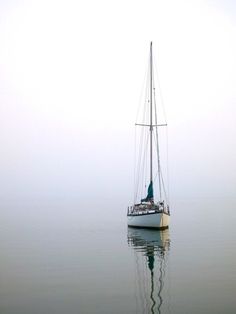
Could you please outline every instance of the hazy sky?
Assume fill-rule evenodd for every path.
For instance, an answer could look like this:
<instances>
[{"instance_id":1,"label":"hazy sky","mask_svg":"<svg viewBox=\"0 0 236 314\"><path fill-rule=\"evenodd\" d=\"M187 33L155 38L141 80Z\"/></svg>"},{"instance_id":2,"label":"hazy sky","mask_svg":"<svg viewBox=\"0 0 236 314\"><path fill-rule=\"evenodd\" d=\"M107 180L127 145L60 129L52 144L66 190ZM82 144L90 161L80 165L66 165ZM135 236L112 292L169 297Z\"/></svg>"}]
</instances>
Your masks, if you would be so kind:
<instances>
[{"instance_id":1,"label":"hazy sky","mask_svg":"<svg viewBox=\"0 0 236 314\"><path fill-rule=\"evenodd\" d=\"M173 198L207 196L233 196L236 183L236 125L236 6L234 1L200 1L163 1L159 0L135 1L58 1L54 0L32 1L11 1L0 1L0 195L2 199L37 197L72 197L83 198L112 196L128 202L133 196L133 164L134 124L148 59L150 39L154 46L155 64L158 70L169 127L170 188Z\"/></svg>"}]
</instances>

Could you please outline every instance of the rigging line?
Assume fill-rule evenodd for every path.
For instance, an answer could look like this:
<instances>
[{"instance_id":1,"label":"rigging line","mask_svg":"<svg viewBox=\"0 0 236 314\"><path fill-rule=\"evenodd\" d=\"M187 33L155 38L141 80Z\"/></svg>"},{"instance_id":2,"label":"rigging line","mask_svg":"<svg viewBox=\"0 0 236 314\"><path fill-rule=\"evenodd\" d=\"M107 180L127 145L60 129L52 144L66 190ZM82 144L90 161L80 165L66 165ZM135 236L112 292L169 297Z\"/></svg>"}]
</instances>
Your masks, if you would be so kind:
<instances>
[{"instance_id":1,"label":"rigging line","mask_svg":"<svg viewBox=\"0 0 236 314\"><path fill-rule=\"evenodd\" d=\"M155 70L157 81L158 88L160 97L160 101L163 112L165 122L167 125L167 116L164 104L164 101L161 86L159 77L159 73L157 69L156 63L157 62L153 62ZM166 147L167 165L167 188L168 198L170 198L170 194L169 177L170 179L169 170L169 153L168 149L169 145L168 134L168 126L166 129ZM155 59L153 60L155 61Z\"/></svg>"},{"instance_id":2,"label":"rigging line","mask_svg":"<svg viewBox=\"0 0 236 314\"><path fill-rule=\"evenodd\" d=\"M147 155L147 151L146 147L148 146L148 141L149 139L147 133L145 133L143 137L143 142L141 146L145 149L140 150L143 151L143 155L142 152L140 158L140 162L139 166L137 179L136 192L136 201L139 194L140 193L142 193L143 189L145 168L146 164ZM141 183L141 187L140 185Z\"/></svg>"},{"instance_id":3,"label":"rigging line","mask_svg":"<svg viewBox=\"0 0 236 314\"><path fill-rule=\"evenodd\" d=\"M143 148L145 141L145 132L144 134L143 130L140 130L141 133L139 147L139 160L137 172L137 188L136 190L138 194L139 182L141 173L141 169L143 156L142 153L143 155Z\"/></svg>"},{"instance_id":4,"label":"rigging line","mask_svg":"<svg viewBox=\"0 0 236 314\"><path fill-rule=\"evenodd\" d=\"M169 197L169 165L168 167L169 162L168 145L168 129L166 127L166 148L167 164L167 185L168 197L165 189L165 185L164 182L163 177L160 179L162 179L162 183L166 199L170 198ZM157 139L157 147L158 145L158 136L157 129L156 127ZM160 167L160 178L162 175L161 171L161 164ZM155 110L156 108L156 98L154 98L155 102ZM154 90L154 96L155 94L155 88ZM157 120L156 123L157 125ZM158 152L157 153L158 155ZM160 159L160 156L159 157Z\"/></svg>"},{"instance_id":5,"label":"rigging line","mask_svg":"<svg viewBox=\"0 0 236 314\"><path fill-rule=\"evenodd\" d=\"M160 166L160 175L162 186L164 193L165 198L168 204L169 204L169 196L168 191L166 191L164 178L163 177L162 170ZM159 173L156 173L154 178L154 182L155 181L158 174ZM167 161L167 165L168 167L168 163ZM156 141L156 138L155 139ZM160 200L161 202L161 199Z\"/></svg>"},{"instance_id":6,"label":"rigging line","mask_svg":"<svg viewBox=\"0 0 236 314\"><path fill-rule=\"evenodd\" d=\"M143 166L141 177L141 184L142 182L140 193L141 193L141 197L142 199L142 194L145 189L147 174L147 150L149 143L149 136L147 136L146 139L146 144L144 149L144 153Z\"/></svg>"},{"instance_id":7,"label":"rigging line","mask_svg":"<svg viewBox=\"0 0 236 314\"><path fill-rule=\"evenodd\" d=\"M157 80L157 84L159 92L160 97L160 101L163 112L164 117L166 124L167 122L167 117L165 108L164 103L162 92L161 87L159 76L156 64L156 62L154 62L154 66Z\"/></svg>"},{"instance_id":8,"label":"rigging line","mask_svg":"<svg viewBox=\"0 0 236 314\"><path fill-rule=\"evenodd\" d=\"M133 194L134 192L133 197L133 204L135 204L135 193L136 189L135 191L136 181L136 166L137 160L135 159L137 159L136 155L137 157L137 152L136 150L137 146L136 142L137 140L137 136L136 127L134 127L134 163L135 167L133 167L133 183L134 189Z\"/></svg>"},{"instance_id":9,"label":"rigging line","mask_svg":"<svg viewBox=\"0 0 236 314\"><path fill-rule=\"evenodd\" d=\"M147 86L146 87L145 89L145 82L146 84L147 85L147 79L149 68L150 67L147 67L145 72L144 79L142 83L142 88L140 94L139 100L139 104L136 116L136 120L135 121L137 122L140 110L141 110L141 106L143 101L143 96L145 93L144 99L146 99L146 92Z\"/></svg>"},{"instance_id":10,"label":"rigging line","mask_svg":"<svg viewBox=\"0 0 236 314\"><path fill-rule=\"evenodd\" d=\"M146 103L146 102L148 98L148 88L149 86L147 77L148 75L149 67L148 70L146 74L146 83L145 92L143 93L144 95L144 99L142 101L143 105L142 110L143 108L142 114L140 118L141 118L141 121L145 121L147 117L146 116L148 107ZM139 112L137 113L136 118L136 123L138 123L139 115L139 113L141 109L141 103L140 105Z\"/></svg>"},{"instance_id":11,"label":"rigging line","mask_svg":"<svg viewBox=\"0 0 236 314\"><path fill-rule=\"evenodd\" d=\"M168 126L166 129L166 150L167 166L167 186L168 202L169 207L170 205L170 183L169 185L170 180L169 165L169 143L168 130Z\"/></svg>"},{"instance_id":12,"label":"rigging line","mask_svg":"<svg viewBox=\"0 0 236 314\"><path fill-rule=\"evenodd\" d=\"M161 202L162 196L161 184L160 175L161 170L160 159L159 147L158 132L158 127L156 127L156 138L157 146L156 144L157 150L157 155L158 171L159 188L159 192L160 200ZM157 126L157 113L156 98L154 81L153 79L153 83L154 89L153 87L154 93L154 100L155 116L155 122Z\"/></svg>"},{"instance_id":13,"label":"rigging line","mask_svg":"<svg viewBox=\"0 0 236 314\"><path fill-rule=\"evenodd\" d=\"M156 155L157 153L157 141L156 136L154 136L154 140L156 145L155 144L156 151ZM154 182L155 182L158 175L158 171L157 170L154 178ZM159 180L158 179L158 184L159 190L160 188L159 184L160 184Z\"/></svg>"},{"instance_id":14,"label":"rigging line","mask_svg":"<svg viewBox=\"0 0 236 314\"><path fill-rule=\"evenodd\" d=\"M143 161L143 166L142 180L142 184L140 194L140 195L142 199L143 195L146 185L147 175L146 169L147 171L147 147L149 143L150 138L149 135L149 131L146 129L148 128L143 128L145 133L146 139L146 145L144 148L145 157ZM149 101L150 103L149 96L149 83L150 79L149 76L150 68L150 64L149 64L147 76L148 76L148 79L146 81L146 87L145 102L144 107L145 109L143 117L143 123L147 122L149 118L150 114L150 110ZM145 175L146 173L146 177Z\"/></svg>"},{"instance_id":15,"label":"rigging line","mask_svg":"<svg viewBox=\"0 0 236 314\"><path fill-rule=\"evenodd\" d=\"M143 161L143 165L142 180L142 184L140 193L141 198L143 198L143 192L145 195L146 190L147 176L148 175L147 172L148 163L147 159L148 153L148 148L150 139L149 134L149 130L148 132L147 128L143 128L146 130L144 130L146 137L146 144L144 148L144 157L145 157ZM149 117L149 106L146 106L146 114L145 121L147 118L148 115Z\"/></svg>"},{"instance_id":16,"label":"rigging line","mask_svg":"<svg viewBox=\"0 0 236 314\"><path fill-rule=\"evenodd\" d=\"M137 169L138 179L139 177L140 167L141 161L141 157L143 145L145 130L143 129L140 130L139 147L139 156L138 160ZM143 112L142 116L145 121L145 118L147 114L146 98L147 96L147 83L146 86L146 92L145 99L143 107ZM136 144L137 146L137 141Z\"/></svg>"},{"instance_id":17,"label":"rigging line","mask_svg":"<svg viewBox=\"0 0 236 314\"><path fill-rule=\"evenodd\" d=\"M139 192L140 179L143 179L143 167L141 166L144 161L145 163L146 157L145 153L146 151L146 147L145 142L147 142L148 132L147 134L146 128L142 128L140 131L141 133L139 145L139 155L137 169L137 175L136 194L135 198L137 198L137 195ZM149 112L148 111L148 106L144 105L143 111L143 115L144 123L146 119ZM144 186L140 186L141 189L140 193L142 193L143 187ZM142 156L142 152L144 152L144 153ZM142 178L140 178L141 176L142 173ZM146 93L147 95L147 92Z\"/></svg>"},{"instance_id":18,"label":"rigging line","mask_svg":"<svg viewBox=\"0 0 236 314\"><path fill-rule=\"evenodd\" d=\"M138 182L139 178L140 166L141 160L141 156L142 138L143 134L141 132L141 135L139 139L139 146L137 142L137 140L135 144L137 148L138 145L139 147L139 152L138 156L137 165L134 166L136 166L135 173L136 174L137 172L137 179L135 176L135 191L137 194L137 190L139 181ZM137 130L136 128L135 126L135 130ZM135 132L137 133L137 131ZM137 136L137 134L135 135Z\"/></svg>"},{"instance_id":19,"label":"rigging line","mask_svg":"<svg viewBox=\"0 0 236 314\"><path fill-rule=\"evenodd\" d=\"M162 182L164 193L167 203L168 205L169 203L169 199L167 194L166 191L164 183L164 181L163 176L161 171L161 176Z\"/></svg>"},{"instance_id":20,"label":"rigging line","mask_svg":"<svg viewBox=\"0 0 236 314\"><path fill-rule=\"evenodd\" d=\"M146 81L145 96L143 108L143 112L142 117L144 123L146 119L147 118L148 110L148 106L146 104L148 92L148 84L146 79ZM138 168L138 175L140 172L141 154L143 146L144 134L146 134L144 129L141 130L140 147L140 156ZM146 77L148 74L147 72Z\"/></svg>"},{"instance_id":21,"label":"rigging line","mask_svg":"<svg viewBox=\"0 0 236 314\"><path fill-rule=\"evenodd\" d=\"M138 189L140 176L141 168L142 156L143 148L145 140L144 136L145 136L144 130L142 129L139 131L141 132L139 140L139 154L137 168L137 181L136 192ZM136 144L137 146L137 143Z\"/></svg>"},{"instance_id":22,"label":"rigging line","mask_svg":"<svg viewBox=\"0 0 236 314\"><path fill-rule=\"evenodd\" d=\"M137 167L137 170L139 170L141 160L142 146L143 141L144 131L142 128L140 131L139 146L139 155ZM145 117L145 106L143 106L143 114ZM135 144L137 145L137 141Z\"/></svg>"}]
</instances>

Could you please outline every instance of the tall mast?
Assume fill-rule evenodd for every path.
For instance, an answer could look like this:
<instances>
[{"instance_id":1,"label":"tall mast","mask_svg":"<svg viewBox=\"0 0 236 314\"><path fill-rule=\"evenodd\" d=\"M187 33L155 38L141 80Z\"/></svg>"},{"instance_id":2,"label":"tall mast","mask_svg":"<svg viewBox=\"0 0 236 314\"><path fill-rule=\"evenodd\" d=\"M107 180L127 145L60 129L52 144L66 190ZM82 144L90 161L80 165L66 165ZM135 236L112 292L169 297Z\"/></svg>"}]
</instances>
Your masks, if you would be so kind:
<instances>
[{"instance_id":1,"label":"tall mast","mask_svg":"<svg viewBox=\"0 0 236 314\"><path fill-rule=\"evenodd\" d=\"M153 131L152 116L152 99L153 85L153 81L152 74L153 76L153 71L152 66L153 68L152 53L152 41L150 44L150 182L152 182L153 178L153 172L152 155L152 140L153 136L152 136Z\"/></svg>"}]
</instances>

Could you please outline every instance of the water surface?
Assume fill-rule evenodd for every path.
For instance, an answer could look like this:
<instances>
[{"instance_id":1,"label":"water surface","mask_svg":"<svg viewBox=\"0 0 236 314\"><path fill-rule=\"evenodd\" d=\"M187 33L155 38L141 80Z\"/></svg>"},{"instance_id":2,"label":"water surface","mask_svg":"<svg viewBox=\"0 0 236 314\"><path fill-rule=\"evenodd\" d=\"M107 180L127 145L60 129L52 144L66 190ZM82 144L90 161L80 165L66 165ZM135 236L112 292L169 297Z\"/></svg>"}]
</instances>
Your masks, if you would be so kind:
<instances>
[{"instance_id":1,"label":"water surface","mask_svg":"<svg viewBox=\"0 0 236 314\"><path fill-rule=\"evenodd\" d=\"M193 313L235 313L236 309L235 293L236 289L236 278L235 265L236 259L235 200L202 200L176 201L172 212L170 229L162 232L127 228L125 213L126 209L120 205L111 209L110 202L105 202L93 208L90 203L81 205L79 201L63 202L55 200L45 201L12 201L4 202L0 214L0 246L1 250L0 267L0 312L5 314L80 313Z\"/></svg>"}]
</instances>

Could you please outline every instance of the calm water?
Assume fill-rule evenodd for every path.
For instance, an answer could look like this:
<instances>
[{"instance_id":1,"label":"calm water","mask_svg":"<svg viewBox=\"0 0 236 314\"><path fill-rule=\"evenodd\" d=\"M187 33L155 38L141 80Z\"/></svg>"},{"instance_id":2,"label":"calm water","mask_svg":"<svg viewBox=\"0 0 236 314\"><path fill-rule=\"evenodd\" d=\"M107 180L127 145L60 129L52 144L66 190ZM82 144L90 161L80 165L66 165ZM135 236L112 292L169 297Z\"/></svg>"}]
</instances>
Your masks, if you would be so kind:
<instances>
[{"instance_id":1,"label":"calm water","mask_svg":"<svg viewBox=\"0 0 236 314\"><path fill-rule=\"evenodd\" d=\"M163 232L127 228L125 216L126 208L121 204L115 207L113 203L103 202L95 206L91 204L83 205L78 202L40 201L30 201L6 202L2 205L0 216L1 225L0 232L0 246L1 250L0 267L0 313L6 314L81 313L113 313L236 313L236 233L235 229L236 213L236 202L232 200L215 200L179 201L172 204L171 228Z\"/></svg>"}]
</instances>

